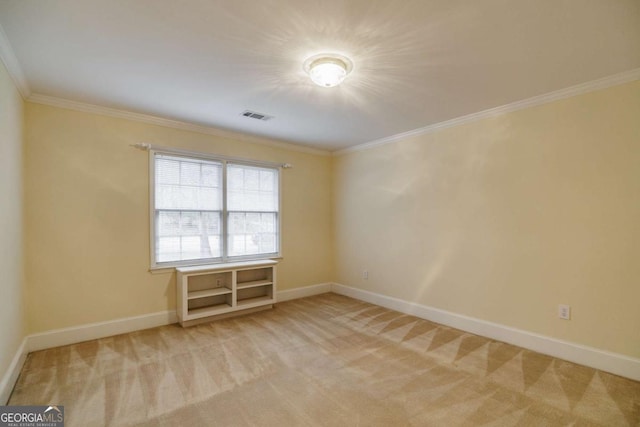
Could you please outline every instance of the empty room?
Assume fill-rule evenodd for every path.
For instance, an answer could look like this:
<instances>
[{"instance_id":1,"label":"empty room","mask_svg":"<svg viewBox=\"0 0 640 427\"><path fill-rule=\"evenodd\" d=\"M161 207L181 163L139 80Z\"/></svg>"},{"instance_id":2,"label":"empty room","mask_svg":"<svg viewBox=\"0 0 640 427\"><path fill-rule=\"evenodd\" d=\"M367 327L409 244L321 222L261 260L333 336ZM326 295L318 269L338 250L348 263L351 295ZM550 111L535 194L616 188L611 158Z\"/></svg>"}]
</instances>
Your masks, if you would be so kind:
<instances>
[{"instance_id":1,"label":"empty room","mask_svg":"<svg viewBox=\"0 0 640 427\"><path fill-rule=\"evenodd\" d=\"M0 0L0 397L0 426L640 426L640 2L636 0L409 0L271 0L266 2L195 0Z\"/></svg>"}]
</instances>

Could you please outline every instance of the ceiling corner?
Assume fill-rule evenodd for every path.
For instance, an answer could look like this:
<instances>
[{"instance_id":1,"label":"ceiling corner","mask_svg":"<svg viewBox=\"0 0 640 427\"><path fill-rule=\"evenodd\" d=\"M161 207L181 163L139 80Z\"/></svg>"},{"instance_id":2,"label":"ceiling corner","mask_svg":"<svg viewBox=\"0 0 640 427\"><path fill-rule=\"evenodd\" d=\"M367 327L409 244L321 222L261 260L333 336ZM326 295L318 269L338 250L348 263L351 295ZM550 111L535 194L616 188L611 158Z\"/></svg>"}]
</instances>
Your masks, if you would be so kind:
<instances>
[{"instance_id":1,"label":"ceiling corner","mask_svg":"<svg viewBox=\"0 0 640 427\"><path fill-rule=\"evenodd\" d=\"M12 78L17 88L24 100L30 97L31 91L28 82L11 45L1 25L0 26L0 59L4 64L9 74Z\"/></svg>"}]
</instances>

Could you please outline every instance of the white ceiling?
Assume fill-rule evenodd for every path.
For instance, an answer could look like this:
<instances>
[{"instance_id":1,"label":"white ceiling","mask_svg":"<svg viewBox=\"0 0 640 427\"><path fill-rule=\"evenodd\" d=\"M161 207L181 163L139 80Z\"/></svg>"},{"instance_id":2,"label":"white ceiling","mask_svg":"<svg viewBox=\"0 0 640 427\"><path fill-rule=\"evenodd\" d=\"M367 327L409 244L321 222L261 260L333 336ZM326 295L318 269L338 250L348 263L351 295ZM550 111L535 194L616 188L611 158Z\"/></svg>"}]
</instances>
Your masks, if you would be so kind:
<instances>
[{"instance_id":1,"label":"white ceiling","mask_svg":"<svg viewBox=\"0 0 640 427\"><path fill-rule=\"evenodd\" d=\"M640 0L402 0L268 0L256 1L234 0L0 0L0 24L33 93L216 127L329 150L342 149L640 67ZM301 69L305 58L325 50L349 56L355 63L353 74L338 88L315 87ZM239 116L246 108L276 117L267 123Z\"/></svg>"}]
</instances>

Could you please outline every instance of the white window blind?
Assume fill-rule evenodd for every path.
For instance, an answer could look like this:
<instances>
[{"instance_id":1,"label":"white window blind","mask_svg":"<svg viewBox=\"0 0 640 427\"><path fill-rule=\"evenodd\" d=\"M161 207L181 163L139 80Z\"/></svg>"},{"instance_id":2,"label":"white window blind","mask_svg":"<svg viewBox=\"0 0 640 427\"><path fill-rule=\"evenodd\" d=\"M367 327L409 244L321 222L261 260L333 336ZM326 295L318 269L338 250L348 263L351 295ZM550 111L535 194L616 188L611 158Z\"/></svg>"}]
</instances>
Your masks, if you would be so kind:
<instances>
[{"instance_id":1,"label":"white window blind","mask_svg":"<svg viewBox=\"0 0 640 427\"><path fill-rule=\"evenodd\" d=\"M239 164L226 161L194 158L155 152L153 156L154 172L152 189L154 193L152 238L153 266L168 266L207 262L218 262L233 259L252 259L278 255L279 251L279 168Z\"/></svg>"},{"instance_id":2,"label":"white window blind","mask_svg":"<svg viewBox=\"0 0 640 427\"><path fill-rule=\"evenodd\" d=\"M230 164L227 169L228 221L229 225L228 242L229 256L241 256L265 253L277 253L278 194L278 173L277 169Z\"/></svg>"}]
</instances>

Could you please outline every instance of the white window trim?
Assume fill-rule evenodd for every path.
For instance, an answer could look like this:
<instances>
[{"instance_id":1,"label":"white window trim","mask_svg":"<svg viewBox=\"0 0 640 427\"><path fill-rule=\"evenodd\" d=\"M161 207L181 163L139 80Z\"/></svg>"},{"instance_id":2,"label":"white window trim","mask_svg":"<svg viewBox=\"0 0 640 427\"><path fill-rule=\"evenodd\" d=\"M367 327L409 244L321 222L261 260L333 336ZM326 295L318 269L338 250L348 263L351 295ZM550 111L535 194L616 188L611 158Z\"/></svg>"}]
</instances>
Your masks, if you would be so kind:
<instances>
[{"instance_id":1,"label":"white window trim","mask_svg":"<svg viewBox=\"0 0 640 427\"><path fill-rule=\"evenodd\" d=\"M282 258L282 232L282 172L283 164L245 159L170 148L149 148L149 225L150 271L172 269L178 267L228 263L235 262ZM222 214L222 256L218 258L164 262L160 263L156 262L155 237L155 154L163 154L195 159L217 161L222 163L223 172L222 177L222 201L223 205ZM227 188L226 184L227 178L226 168L228 163L250 166L274 168L279 169L278 178L277 248L279 252L266 254L238 256L228 257L227 252L228 247L227 236Z\"/></svg>"}]
</instances>

